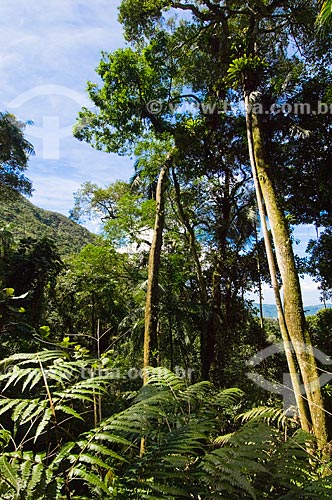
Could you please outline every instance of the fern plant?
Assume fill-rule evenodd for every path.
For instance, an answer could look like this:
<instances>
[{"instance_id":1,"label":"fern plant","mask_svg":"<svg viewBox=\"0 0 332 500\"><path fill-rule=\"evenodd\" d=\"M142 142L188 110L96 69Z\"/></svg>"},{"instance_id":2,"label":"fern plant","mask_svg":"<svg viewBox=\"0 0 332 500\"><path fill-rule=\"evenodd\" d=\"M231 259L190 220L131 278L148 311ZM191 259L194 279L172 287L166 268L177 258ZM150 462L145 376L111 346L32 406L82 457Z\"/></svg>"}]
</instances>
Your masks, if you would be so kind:
<instances>
[{"instance_id":1,"label":"fern plant","mask_svg":"<svg viewBox=\"0 0 332 500\"><path fill-rule=\"evenodd\" d=\"M33 452L16 452L9 454L3 454L0 458L0 491L1 499L6 500L41 500L47 498L51 500L58 498L62 484L61 483L61 477L52 469L47 467L44 462L45 454L33 454Z\"/></svg>"},{"instance_id":2,"label":"fern plant","mask_svg":"<svg viewBox=\"0 0 332 500\"><path fill-rule=\"evenodd\" d=\"M76 351L72 360L67 350L47 350L32 354L16 354L1 361L0 366L4 372L0 377L2 396L0 400L0 415L4 420L10 418L11 424L1 432L9 432L10 438L3 443L4 451L0 468L2 498L39 498L38 491L48 491L51 484L55 498L62 498L59 491L68 487L68 477L61 461L54 460L53 456L68 442L68 436L72 439L78 438L80 431L91 428L96 422L96 404L108 394L109 387L118 375L110 370L103 370L98 361L85 357L79 357ZM16 477L16 482L8 479L7 475ZM53 498L49 491L45 498ZM43 453L36 453L41 448ZM80 422L80 426L74 422Z\"/></svg>"},{"instance_id":3,"label":"fern plant","mask_svg":"<svg viewBox=\"0 0 332 500\"><path fill-rule=\"evenodd\" d=\"M64 351L44 351L34 354L16 354L0 362L0 367L7 368L0 378L3 387L0 402L0 415L10 414L16 429L23 426L29 426L21 441L16 443L16 448L21 449L26 441L33 437L34 441L44 434L49 425L56 429L61 430L61 422L70 419L84 420L84 410L91 413L95 399L101 397L107 393L107 388L114 378L110 370L98 376L96 361L91 359L83 359L71 360ZM12 396L16 393L16 397Z\"/></svg>"},{"instance_id":4,"label":"fern plant","mask_svg":"<svg viewBox=\"0 0 332 500\"><path fill-rule=\"evenodd\" d=\"M307 451L314 448L314 440L311 435L298 429L295 420L285 416L279 408L260 407L251 410L238 417L247 423L234 433L216 438L214 443L220 447L205 455L201 465L204 472L202 479L206 484L212 494L206 498L219 498L235 500L240 494L243 499L265 499L285 500L296 499L300 500L330 498L332 491L332 476L325 476L318 473L322 463L318 457Z\"/></svg>"},{"instance_id":5,"label":"fern plant","mask_svg":"<svg viewBox=\"0 0 332 500\"><path fill-rule=\"evenodd\" d=\"M210 440L210 436L220 428L222 417L221 408L236 404L242 393L237 389L216 392L210 383L204 381L188 387L183 379L164 368L149 369L149 382L137 395L129 408L106 419L96 428L83 435L77 443L71 443L69 476L72 480L82 478L98 498L150 498L159 499L188 498L188 489L194 492L197 472L196 466ZM145 441L145 453L140 457L140 444L143 437Z\"/></svg>"},{"instance_id":6,"label":"fern plant","mask_svg":"<svg viewBox=\"0 0 332 500\"><path fill-rule=\"evenodd\" d=\"M3 368L13 365L12 369L1 375L2 397L0 404L3 426L0 430L0 497L6 500L23 500L150 499L159 500L194 499L266 499L278 500L330 498L332 485L328 464L324 464L325 476L319 472L323 465L317 456L308 453L308 443L312 437L298 430L296 421L286 417L280 409L260 407L239 415L233 425L239 427L232 434L225 434L231 415L239 414L239 403L243 393L237 389L216 390L208 381L189 385L180 377L164 368L148 368L149 383L134 393L122 392L123 398L113 399L111 387L118 387L112 371L99 372L97 362L86 357L72 359L66 351L44 351L36 354L15 355L1 362ZM97 398L103 398L106 408L114 407L116 401L120 406L119 411L110 413L102 420L94 419ZM140 446L144 439L144 454Z\"/></svg>"}]
</instances>

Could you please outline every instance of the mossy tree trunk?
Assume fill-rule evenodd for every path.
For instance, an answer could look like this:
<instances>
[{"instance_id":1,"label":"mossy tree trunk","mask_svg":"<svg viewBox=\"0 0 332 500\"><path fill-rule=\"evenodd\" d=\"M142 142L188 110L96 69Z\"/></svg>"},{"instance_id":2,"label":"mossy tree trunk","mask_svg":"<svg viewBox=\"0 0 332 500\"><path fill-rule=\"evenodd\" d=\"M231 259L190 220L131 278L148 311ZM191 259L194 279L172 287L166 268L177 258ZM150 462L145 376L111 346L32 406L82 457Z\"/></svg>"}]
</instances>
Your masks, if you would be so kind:
<instances>
[{"instance_id":1,"label":"mossy tree trunk","mask_svg":"<svg viewBox=\"0 0 332 500\"><path fill-rule=\"evenodd\" d=\"M143 368L156 364L158 347L158 336L157 332L158 328L159 288L158 280L161 255L164 221L165 199L164 197L168 175L171 164L170 156L166 161L159 174L156 192L156 209L153 236L149 254L147 290L145 312L144 347L144 351ZM144 372L143 379L143 383L147 383L147 376Z\"/></svg>"},{"instance_id":2,"label":"mossy tree trunk","mask_svg":"<svg viewBox=\"0 0 332 500\"><path fill-rule=\"evenodd\" d=\"M306 328L300 285L294 257L288 225L282 208L281 201L278 195L271 177L271 168L267 163L262 134L260 129L259 116L250 110L250 93L245 91L245 102L247 117L247 127L249 127L252 142L254 166L265 205L276 253L277 262L282 281L284 302L284 318L288 334L292 343L304 385L310 413L313 431L320 449L324 448L327 443L327 428L323 402L316 363L310 338Z\"/></svg>"},{"instance_id":3,"label":"mossy tree trunk","mask_svg":"<svg viewBox=\"0 0 332 500\"><path fill-rule=\"evenodd\" d=\"M284 344L286 357L294 394L295 399L297 406L302 429L309 432L310 428L308 418L308 409L305 401L301 393L301 389L291 344L284 313L279 287L276 264L266 220L266 214L261 189L258 178L254 150L254 145L252 131L251 115L247 112L246 117L246 122L248 145L249 154L256 195L258 209L260 217L269 270L276 303L278 318L282 339ZM245 108L249 110L249 96L247 96Z\"/></svg>"}]
</instances>

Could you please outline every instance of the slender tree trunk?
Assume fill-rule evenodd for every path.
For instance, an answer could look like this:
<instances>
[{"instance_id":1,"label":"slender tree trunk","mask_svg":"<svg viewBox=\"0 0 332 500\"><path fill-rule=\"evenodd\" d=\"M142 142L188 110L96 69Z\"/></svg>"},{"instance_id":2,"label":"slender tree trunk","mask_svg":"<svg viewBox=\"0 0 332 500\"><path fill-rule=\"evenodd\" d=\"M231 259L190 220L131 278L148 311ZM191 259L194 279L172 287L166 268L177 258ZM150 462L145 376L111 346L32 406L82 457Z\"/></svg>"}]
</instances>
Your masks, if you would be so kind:
<instances>
[{"instance_id":1,"label":"slender tree trunk","mask_svg":"<svg viewBox=\"0 0 332 500\"><path fill-rule=\"evenodd\" d=\"M300 384L292 351L292 347L289 336L285 319L279 288L279 284L277 278L277 270L270 237L267 226L265 210L261 190L257 173L256 163L254 153L254 147L251 126L251 120L248 113L246 117L249 154L256 194L257 202L263 234L269 270L275 298L280 329L284 345L287 362L296 402L298 409L302 429L308 432L310 429L308 419L306 404L302 396L301 391Z\"/></svg>"},{"instance_id":2,"label":"slender tree trunk","mask_svg":"<svg viewBox=\"0 0 332 500\"><path fill-rule=\"evenodd\" d=\"M188 236L189 247L194 260L199 287L200 294L202 302L206 305L208 297L205 280L202 269L197 249L195 233L191 225L183 207L181 200L180 186L175 172L173 169L172 174L175 191L175 199L179 214L180 220L187 232Z\"/></svg>"},{"instance_id":3,"label":"slender tree trunk","mask_svg":"<svg viewBox=\"0 0 332 500\"><path fill-rule=\"evenodd\" d=\"M158 311L159 299L158 280L164 223L164 207L165 203L164 196L168 174L171 163L170 156L166 161L160 172L157 185L156 196L156 210L153 237L150 249L148 265L148 276L145 315L144 348L144 352L143 369L156 363L158 343L157 341ZM147 376L144 372L143 383L147 383Z\"/></svg>"},{"instance_id":4,"label":"slender tree trunk","mask_svg":"<svg viewBox=\"0 0 332 500\"><path fill-rule=\"evenodd\" d=\"M168 319L169 333L169 342L170 360L170 370L173 371L174 369L174 361L173 342L173 334L172 319L171 314Z\"/></svg>"},{"instance_id":5,"label":"slender tree trunk","mask_svg":"<svg viewBox=\"0 0 332 500\"><path fill-rule=\"evenodd\" d=\"M255 237L257 249L257 260L258 282L258 286L259 302L260 324L262 332L263 336L264 334L264 324L263 303L262 283L261 274L261 265L259 253L258 248L258 233L256 223L255 224L254 229L255 233ZM252 143L249 147L249 151L252 150ZM247 131L247 136L248 134L248 129ZM249 135L248 137L248 142L249 140ZM250 133L250 137L251 139L251 135ZM255 170L256 172L256 168L255 166ZM257 188L256 191L257 193ZM260 215L261 217L261 212Z\"/></svg>"},{"instance_id":6,"label":"slender tree trunk","mask_svg":"<svg viewBox=\"0 0 332 500\"><path fill-rule=\"evenodd\" d=\"M208 379L209 377L210 366L213 358L214 348L214 337L212 342L211 340L210 335L213 334L213 326L211 323L211 319L208 318L208 302L209 302L205 279L203 273L202 268L197 249L196 239L194 230L191 225L181 201L180 186L175 172L173 169L172 174L174 185L176 203L180 220L184 227L187 233L189 248L195 264L195 268L198 282L200 298L203 311L203 318L201 327L200 338L201 364L201 374L203 379Z\"/></svg>"},{"instance_id":7,"label":"slender tree trunk","mask_svg":"<svg viewBox=\"0 0 332 500\"><path fill-rule=\"evenodd\" d=\"M158 315L159 297L158 282L164 223L164 210L165 202L164 195L166 187L168 175L171 164L171 159L169 155L159 174L156 192L156 206L155 221L152 241L150 249L148 265L148 275L147 290L145 312L145 320L143 358L143 368L144 369L154 364L158 358ZM144 456L146 445L146 439L142 436L140 444L140 456ZM143 385L147 384L148 380L148 374L143 369L143 381Z\"/></svg>"},{"instance_id":8,"label":"slender tree trunk","mask_svg":"<svg viewBox=\"0 0 332 500\"><path fill-rule=\"evenodd\" d=\"M287 224L282 208L270 175L270 171L266 161L263 141L259 123L258 116L250 111L250 93L245 91L245 100L247 123L247 129L250 133L249 147L252 146L251 161L258 179L259 186L264 200L273 238L278 266L282 280L284 299L284 319L288 334L293 346L304 384L310 412L313 429L318 446L321 450L327 443L327 429L322 397L316 363L311 342L306 328L299 279L296 269L294 256Z\"/></svg>"}]
</instances>

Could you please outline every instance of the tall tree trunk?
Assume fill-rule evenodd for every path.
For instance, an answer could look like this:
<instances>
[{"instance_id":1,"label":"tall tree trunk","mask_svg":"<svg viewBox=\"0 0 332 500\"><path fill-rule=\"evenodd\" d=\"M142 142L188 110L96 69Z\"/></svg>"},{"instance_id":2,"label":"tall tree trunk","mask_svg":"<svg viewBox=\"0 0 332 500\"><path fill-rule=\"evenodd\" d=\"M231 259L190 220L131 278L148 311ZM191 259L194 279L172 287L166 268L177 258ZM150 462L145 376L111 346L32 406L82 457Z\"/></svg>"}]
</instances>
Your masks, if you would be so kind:
<instances>
[{"instance_id":1,"label":"tall tree trunk","mask_svg":"<svg viewBox=\"0 0 332 500\"><path fill-rule=\"evenodd\" d=\"M279 285L277 277L277 270L270 237L267 226L265 209L258 177L254 152L254 146L251 125L251 118L247 112L246 118L248 145L249 154L255 189L257 202L261 223L269 270L277 308L277 312L280 329L284 345L287 362L294 393L295 399L297 406L302 429L308 432L310 429L308 419L306 404L301 393L300 383L297 372L296 365L293 355L292 346L286 324L283 307L280 294Z\"/></svg>"},{"instance_id":2,"label":"tall tree trunk","mask_svg":"<svg viewBox=\"0 0 332 500\"><path fill-rule=\"evenodd\" d=\"M158 356L157 350L158 348L158 319L159 297L158 281L160 264L163 231L164 227L164 214L165 200L164 195L166 187L168 175L171 164L171 157L169 156L166 161L159 174L156 192L156 204L155 221L152 241L150 249L148 265L148 275L145 316L143 367L143 385L147 384L148 380L148 375L144 369L156 363ZM140 456L144 456L146 445L146 439L142 436L140 446Z\"/></svg>"},{"instance_id":3,"label":"tall tree trunk","mask_svg":"<svg viewBox=\"0 0 332 500\"><path fill-rule=\"evenodd\" d=\"M145 315L144 346L144 352L143 369L156 363L158 343L157 341L158 311L159 299L158 280L164 223L164 207L165 203L164 196L168 174L172 159L168 157L160 172L157 185L156 196L156 206L155 221L153 233L153 237L150 249L148 265L148 276ZM143 383L147 383L147 376L144 372L143 379Z\"/></svg>"},{"instance_id":4,"label":"tall tree trunk","mask_svg":"<svg viewBox=\"0 0 332 500\"><path fill-rule=\"evenodd\" d=\"M181 199L180 186L176 174L174 170L172 170L172 175L174 184L175 194L175 199L178 210L180 220L186 230L188 236L189 248L191 252L192 256L194 260L199 287L200 294L202 302L206 305L208 297L205 280L202 269L198 254L195 234L194 230L190 223L189 219L186 213L182 204Z\"/></svg>"},{"instance_id":5,"label":"tall tree trunk","mask_svg":"<svg viewBox=\"0 0 332 500\"><path fill-rule=\"evenodd\" d=\"M327 429L322 397L316 363L310 338L305 323L300 285L295 262L289 231L279 198L271 178L270 170L267 164L263 141L258 116L250 110L250 93L245 91L245 101L247 121L247 128L250 132L252 150L252 159L264 201L270 225L275 248L278 267L281 275L284 299L284 318L288 334L293 346L304 384L314 433L316 437L318 446L321 450L327 443Z\"/></svg>"},{"instance_id":6,"label":"tall tree trunk","mask_svg":"<svg viewBox=\"0 0 332 500\"><path fill-rule=\"evenodd\" d=\"M257 250L257 260L258 282L258 288L259 302L260 324L262 333L264 336L264 325L263 302L262 284L261 271L261 265L258 246L258 232L256 223L255 222L254 228L255 234L255 238ZM250 135L250 139L248 133L248 128L247 126L247 130L248 142L251 138L251 133ZM252 150L252 142L249 147L249 151ZM251 156L250 155L250 160L251 164L255 166L252 161ZM260 210L259 208L260 217L262 217L262 215ZM256 167L255 167L255 171L256 171ZM256 191L257 193L257 188Z\"/></svg>"},{"instance_id":7,"label":"tall tree trunk","mask_svg":"<svg viewBox=\"0 0 332 500\"><path fill-rule=\"evenodd\" d=\"M201 304L202 305L203 313L200 336L201 372L202 379L209 379L210 368L214 354L214 345L215 341L213 331L213 325L211 324L211 320L208 316L209 305L208 304L209 300L204 276L197 248L195 233L184 208L182 204L181 197L180 186L175 172L173 169L172 174L174 185L176 203L180 220L186 230L190 251L195 264L195 268L197 277Z\"/></svg>"}]
</instances>

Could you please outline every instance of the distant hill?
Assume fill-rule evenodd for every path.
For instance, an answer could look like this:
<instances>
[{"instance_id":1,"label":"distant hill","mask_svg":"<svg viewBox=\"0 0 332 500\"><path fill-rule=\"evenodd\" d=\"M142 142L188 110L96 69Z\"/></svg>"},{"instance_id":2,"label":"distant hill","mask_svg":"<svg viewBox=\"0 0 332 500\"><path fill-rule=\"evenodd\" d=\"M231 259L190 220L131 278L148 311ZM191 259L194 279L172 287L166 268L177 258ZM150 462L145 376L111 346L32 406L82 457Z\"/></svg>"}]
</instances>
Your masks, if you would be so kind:
<instances>
[{"instance_id":1,"label":"distant hill","mask_svg":"<svg viewBox=\"0 0 332 500\"><path fill-rule=\"evenodd\" d=\"M13 224L13 233L17 238L30 237L37 238L46 236L54 240L61 255L64 256L71 253L79 252L85 245L96 241L96 236L91 233L85 228L72 221L60 213L49 211L39 208L21 195L15 193L0 200L0 228L9 223Z\"/></svg>"},{"instance_id":2,"label":"distant hill","mask_svg":"<svg viewBox=\"0 0 332 500\"><path fill-rule=\"evenodd\" d=\"M277 312L276 305L272 304L263 304L263 313L264 317L269 318L277 318ZM315 315L319 310L324 308L325 306L322 304L318 305L306 306L304 308L306 317L307 316L312 315ZM259 304L257 303L253 303L254 307L259 311ZM328 308L332 308L332 304L326 304L327 309Z\"/></svg>"}]
</instances>

